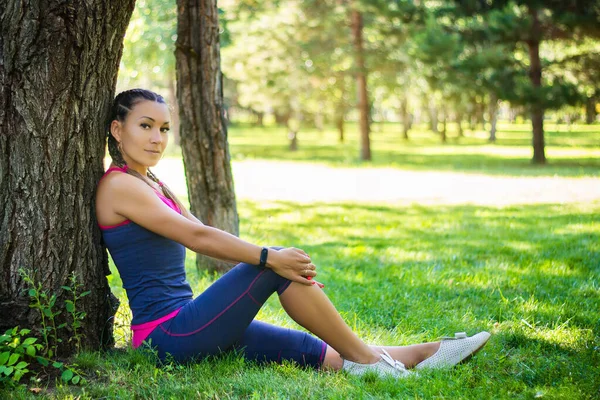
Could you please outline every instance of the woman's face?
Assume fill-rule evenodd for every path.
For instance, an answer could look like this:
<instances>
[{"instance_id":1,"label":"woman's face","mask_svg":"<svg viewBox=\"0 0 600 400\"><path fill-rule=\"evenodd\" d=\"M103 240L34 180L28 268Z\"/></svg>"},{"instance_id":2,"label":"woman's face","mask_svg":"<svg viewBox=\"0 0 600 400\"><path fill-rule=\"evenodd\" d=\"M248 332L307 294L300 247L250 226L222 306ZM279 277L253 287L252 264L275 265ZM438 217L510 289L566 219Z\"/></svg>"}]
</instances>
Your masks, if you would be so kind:
<instances>
[{"instance_id":1,"label":"woman's face","mask_svg":"<svg viewBox=\"0 0 600 400\"><path fill-rule=\"evenodd\" d=\"M167 105L153 101L145 100L136 104L130 112L124 122L113 121L111 125L111 130L116 139L121 143L120 148L124 159L130 168L134 168L138 167L142 169L148 167L155 166L161 158L168 142L168 132L170 128L170 114Z\"/></svg>"}]
</instances>

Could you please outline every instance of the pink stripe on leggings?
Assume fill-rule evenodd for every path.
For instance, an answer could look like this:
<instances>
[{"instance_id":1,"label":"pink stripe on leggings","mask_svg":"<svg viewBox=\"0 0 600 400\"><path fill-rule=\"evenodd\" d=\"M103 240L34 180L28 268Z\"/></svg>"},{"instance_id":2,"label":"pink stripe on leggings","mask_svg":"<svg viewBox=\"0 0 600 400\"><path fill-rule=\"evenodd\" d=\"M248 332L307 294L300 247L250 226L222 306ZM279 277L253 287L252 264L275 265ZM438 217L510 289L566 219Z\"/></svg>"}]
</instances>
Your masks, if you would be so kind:
<instances>
[{"instance_id":1,"label":"pink stripe on leggings","mask_svg":"<svg viewBox=\"0 0 600 400\"><path fill-rule=\"evenodd\" d=\"M323 341L321 354L319 360L319 367L323 367L322 366L324 360L324 357L326 353L327 346L328 345L324 342Z\"/></svg>"},{"instance_id":2,"label":"pink stripe on leggings","mask_svg":"<svg viewBox=\"0 0 600 400\"><path fill-rule=\"evenodd\" d=\"M230 308L238 302L244 295L248 294L253 285L256 281L266 270L263 269L255 278L251 283L246 291L244 291L241 295L222 311L207 323L198 329L194 331L187 333L182 333L178 334L176 333L172 333L166 330L160 325L159 327L167 334L171 336L178 337L183 337L192 335L201 331L207 327L211 324L222 315Z\"/></svg>"}]
</instances>

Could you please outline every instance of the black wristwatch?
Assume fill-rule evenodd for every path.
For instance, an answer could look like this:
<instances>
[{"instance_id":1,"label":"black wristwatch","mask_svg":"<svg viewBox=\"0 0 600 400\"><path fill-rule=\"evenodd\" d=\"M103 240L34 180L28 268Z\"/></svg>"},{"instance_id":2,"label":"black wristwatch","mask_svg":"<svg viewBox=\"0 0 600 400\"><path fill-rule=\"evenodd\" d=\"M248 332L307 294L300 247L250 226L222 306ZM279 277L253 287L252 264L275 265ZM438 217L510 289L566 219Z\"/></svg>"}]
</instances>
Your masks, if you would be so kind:
<instances>
[{"instance_id":1,"label":"black wristwatch","mask_svg":"<svg viewBox=\"0 0 600 400\"><path fill-rule=\"evenodd\" d=\"M264 267L266 267L266 265L268 254L268 248L264 247L263 247L261 251L260 258L259 266Z\"/></svg>"}]
</instances>

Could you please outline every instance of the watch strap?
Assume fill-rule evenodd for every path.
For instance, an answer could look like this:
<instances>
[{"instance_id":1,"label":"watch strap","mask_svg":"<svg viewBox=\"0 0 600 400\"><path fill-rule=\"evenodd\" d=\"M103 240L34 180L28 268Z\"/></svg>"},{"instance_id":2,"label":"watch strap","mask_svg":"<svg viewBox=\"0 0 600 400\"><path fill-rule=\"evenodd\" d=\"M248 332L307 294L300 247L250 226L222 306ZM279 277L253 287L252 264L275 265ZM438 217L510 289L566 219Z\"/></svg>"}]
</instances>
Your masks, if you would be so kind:
<instances>
[{"instance_id":1,"label":"watch strap","mask_svg":"<svg viewBox=\"0 0 600 400\"><path fill-rule=\"evenodd\" d=\"M267 247L263 247L261 251L260 258L259 266L264 267L266 266L268 254L268 249Z\"/></svg>"}]
</instances>

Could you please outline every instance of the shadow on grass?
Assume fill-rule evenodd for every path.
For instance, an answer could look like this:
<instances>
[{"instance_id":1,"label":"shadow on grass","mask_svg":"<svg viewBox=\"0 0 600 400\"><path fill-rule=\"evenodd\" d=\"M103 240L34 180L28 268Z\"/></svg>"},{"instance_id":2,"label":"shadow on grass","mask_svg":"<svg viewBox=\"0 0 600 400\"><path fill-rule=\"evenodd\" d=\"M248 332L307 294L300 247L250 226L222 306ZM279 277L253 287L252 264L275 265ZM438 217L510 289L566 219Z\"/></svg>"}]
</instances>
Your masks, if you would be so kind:
<instances>
[{"instance_id":1,"label":"shadow on grass","mask_svg":"<svg viewBox=\"0 0 600 400\"><path fill-rule=\"evenodd\" d=\"M600 311L597 306L600 299L600 205L537 205L502 208L467 206L432 207L337 204L300 205L286 202L264 204L244 202L241 227L248 226L246 221L268 220L267 224L254 226L268 243L305 248L319 267L319 280L325 283L328 296L359 335L385 339L390 332L401 332L407 339L406 344L463 331L474 332L487 329L495 334L486 349L495 359L491 368L530 388L564 385L572 381L583 394L595 391L592 377L598 370L584 367L598 361L597 349L600 344Z\"/></svg>"},{"instance_id":2,"label":"shadow on grass","mask_svg":"<svg viewBox=\"0 0 600 400\"><path fill-rule=\"evenodd\" d=\"M479 318L501 322L514 315L522 306L521 316L546 324L555 323L558 317L582 328L598 329L599 313L593 310L593 302L598 300L597 286L582 290L590 282L597 284L600 277L600 217L597 208L581 209L558 205L542 205L500 208L467 206L427 207L412 206L398 207L332 204L301 205L284 202L270 203L267 208L261 208L260 204L244 202L241 226L248 226L247 221L266 220L266 224L249 225L248 235L258 231L269 244L302 247L317 260L322 275L334 289L351 290L354 300L338 299L344 306L383 328L388 328L404 318L408 320L404 327L409 330L419 329L424 320L435 326L449 318L439 319L439 309L446 309L458 317L481 307L484 311ZM417 320L407 314L420 301L431 303L432 307L420 309ZM547 312L558 304L567 305L553 314ZM387 311L378 317L382 303ZM532 297L535 304L529 307L525 305ZM490 296L496 300L490 305Z\"/></svg>"},{"instance_id":3,"label":"shadow on grass","mask_svg":"<svg viewBox=\"0 0 600 400\"><path fill-rule=\"evenodd\" d=\"M359 160L357 149L344 147L305 145L297 152L289 152L286 146L271 145L267 147L259 145L245 145L240 147L232 146L233 158L238 160L253 159L279 160L323 163L327 165L342 167L391 167L400 169L422 171L445 171L474 173L490 175L519 176L558 176L567 177L600 176L600 159L591 157L579 157L571 159L561 158L550 158L545 166L532 164L530 156L522 157L507 157L485 154L461 153L461 148L456 148L453 154L424 154L408 151L404 148L378 149L373 149L373 160L367 163Z\"/></svg>"}]
</instances>

